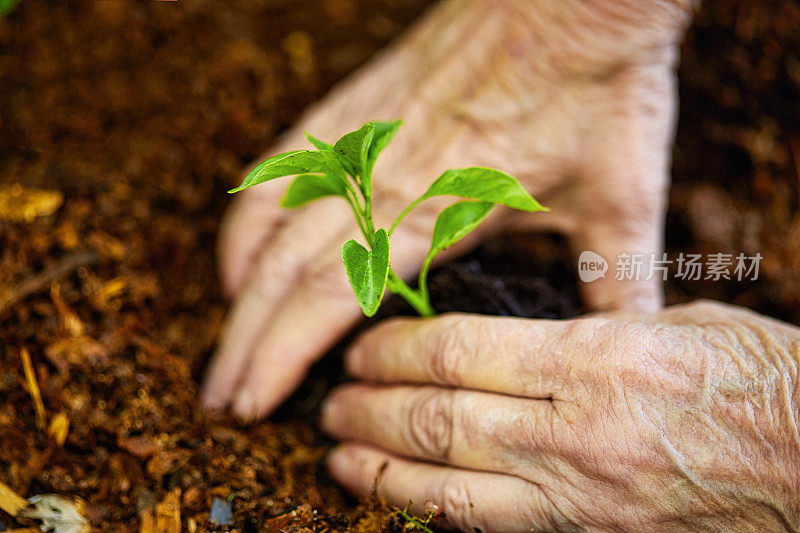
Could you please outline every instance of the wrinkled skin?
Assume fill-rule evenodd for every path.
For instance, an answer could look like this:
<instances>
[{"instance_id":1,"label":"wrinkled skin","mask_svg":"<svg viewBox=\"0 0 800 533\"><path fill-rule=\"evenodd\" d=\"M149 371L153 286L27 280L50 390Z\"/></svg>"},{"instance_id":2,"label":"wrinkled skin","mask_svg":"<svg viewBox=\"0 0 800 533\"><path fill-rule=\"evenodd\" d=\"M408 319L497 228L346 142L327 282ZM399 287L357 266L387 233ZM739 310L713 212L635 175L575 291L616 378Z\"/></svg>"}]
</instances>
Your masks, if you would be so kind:
<instances>
[{"instance_id":1,"label":"wrinkled skin","mask_svg":"<svg viewBox=\"0 0 800 533\"><path fill-rule=\"evenodd\" d=\"M458 315L390 321L366 332L346 357L349 371L363 381L336 389L323 408L322 425L344 442L328 459L332 475L356 494L368 494L376 484L380 495L399 505L430 500L444 511L448 525L461 530L504 531L767 531L800 529L800 437L798 425L800 330L734 307L704 302L657 311L662 297L657 281L619 282L610 277L581 287L589 308L616 311L567 322ZM691 2L675 0L451 0L432 12L409 35L314 107L271 153L302 147L304 128L329 142L367 121L403 117L407 124L375 168L377 224L386 225L445 168L486 164L513 173L552 213L528 216L500 210L453 253L459 253L497 232L519 229L555 229L568 235L576 252L589 248L612 260L619 252L659 253L673 123L675 43L687 21ZM277 208L286 186L274 182L239 195L226 220L219 246L224 282L235 302L203 391L205 406L228 407L246 419L266 415L293 390L310 364L361 317L339 259L342 242L357 233L346 206L332 199L292 213ZM393 267L406 278L413 275L427 249L430 231L441 203L431 202L415 211L393 237Z\"/></svg>"},{"instance_id":2,"label":"wrinkled skin","mask_svg":"<svg viewBox=\"0 0 800 533\"><path fill-rule=\"evenodd\" d=\"M389 462L377 485L378 493L397 505L432 500L444 511L449 526L466 531L748 531L800 530L800 437L798 424L800 329L736 307L710 302L700 302L640 315L613 313L566 321L447 315L431 319L403 319L386 322L365 333L351 348L346 361L350 373L366 381L338 388L323 406L323 426L334 436L345 441L328 459L333 476L356 494L369 494L382 465Z\"/></svg>"},{"instance_id":3,"label":"wrinkled skin","mask_svg":"<svg viewBox=\"0 0 800 533\"><path fill-rule=\"evenodd\" d=\"M329 142L371 120L405 118L405 126L377 163L374 188L376 226L386 226L445 169L479 165L499 168L513 175L552 212L531 215L496 209L483 225L450 253L459 254L497 232L524 229L557 230L567 235L576 253L589 248L612 261L620 253L660 253L675 105L674 68L678 41L690 16L691 0L450 0L435 8L406 36L314 107L270 154L306 146L304 129ZM310 365L361 318L341 262L341 243L358 234L351 213L340 199L329 199L289 213L277 205L289 181L261 185L238 196L226 218L219 241L224 286L234 303L203 388L202 401L207 408L229 408L247 420L268 414L295 389ZM392 265L399 276L413 277L427 251L435 216L449 200L430 200L411 213L392 238ZM588 308L650 311L661 306L662 296L658 280L618 281L609 276L581 287Z\"/></svg>"}]
</instances>

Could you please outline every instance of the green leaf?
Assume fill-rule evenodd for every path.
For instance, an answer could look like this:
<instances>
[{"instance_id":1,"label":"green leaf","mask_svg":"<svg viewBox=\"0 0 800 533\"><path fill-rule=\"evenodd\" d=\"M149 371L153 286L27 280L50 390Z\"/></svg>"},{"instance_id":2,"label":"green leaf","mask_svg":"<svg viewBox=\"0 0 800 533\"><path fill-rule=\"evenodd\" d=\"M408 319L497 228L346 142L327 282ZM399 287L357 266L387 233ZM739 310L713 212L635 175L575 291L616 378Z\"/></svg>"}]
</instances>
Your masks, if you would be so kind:
<instances>
[{"instance_id":1,"label":"green leaf","mask_svg":"<svg viewBox=\"0 0 800 533\"><path fill-rule=\"evenodd\" d=\"M301 206L309 202L322 197L331 196L346 196L346 189L344 184L339 178L329 175L322 176L310 174L304 174L298 176L291 184L281 204L285 208L293 208Z\"/></svg>"},{"instance_id":2,"label":"green leaf","mask_svg":"<svg viewBox=\"0 0 800 533\"><path fill-rule=\"evenodd\" d=\"M320 150L325 164L326 172L338 178L345 185L349 184L346 172L344 168L333 150L329 150Z\"/></svg>"},{"instance_id":3,"label":"green leaf","mask_svg":"<svg viewBox=\"0 0 800 533\"><path fill-rule=\"evenodd\" d=\"M368 162L369 149L372 142L376 126L372 123L367 123L358 130L346 134L336 142L334 149L335 153L345 170L353 176L359 176L363 177L365 174L365 169L369 169Z\"/></svg>"},{"instance_id":4,"label":"green leaf","mask_svg":"<svg viewBox=\"0 0 800 533\"><path fill-rule=\"evenodd\" d=\"M453 245L476 228L488 214L495 204L491 202L481 201L462 201L448 207L440 213L436 221L433 233L432 242L428 257L431 258L445 249Z\"/></svg>"},{"instance_id":5,"label":"green leaf","mask_svg":"<svg viewBox=\"0 0 800 533\"><path fill-rule=\"evenodd\" d=\"M369 148L367 161L369 166L369 172L371 173L378 156L394 138L402 123L402 119L388 122L374 122L374 133L372 141Z\"/></svg>"},{"instance_id":6,"label":"green leaf","mask_svg":"<svg viewBox=\"0 0 800 533\"><path fill-rule=\"evenodd\" d=\"M305 132L305 135L308 141L319 150L329 150L333 152L334 146L329 144L314 137L309 132Z\"/></svg>"},{"instance_id":7,"label":"green leaf","mask_svg":"<svg viewBox=\"0 0 800 533\"><path fill-rule=\"evenodd\" d=\"M544 211L549 210L536 201L522 186L515 178L497 170L479 167L449 170L443 173L429 188L420 200L442 195L459 196L508 206L513 208L531 212Z\"/></svg>"},{"instance_id":8,"label":"green leaf","mask_svg":"<svg viewBox=\"0 0 800 533\"><path fill-rule=\"evenodd\" d=\"M378 156L392 140L402 124L402 120L385 122L371 122L364 125L360 129L345 135L332 147L345 170L353 176L370 176ZM332 148L327 144L306 133L309 142L321 150Z\"/></svg>"},{"instance_id":9,"label":"green leaf","mask_svg":"<svg viewBox=\"0 0 800 533\"><path fill-rule=\"evenodd\" d=\"M330 168L331 162L334 158L324 152L307 150L298 150L284 153L269 158L255 167L248 175L240 186L227 192L234 193L276 178L299 174L328 172L337 173L336 169Z\"/></svg>"},{"instance_id":10,"label":"green leaf","mask_svg":"<svg viewBox=\"0 0 800 533\"><path fill-rule=\"evenodd\" d=\"M0 0L0 16L7 14L12 11L21 0Z\"/></svg>"},{"instance_id":11,"label":"green leaf","mask_svg":"<svg viewBox=\"0 0 800 533\"><path fill-rule=\"evenodd\" d=\"M386 287L389 268L389 243L387 234L384 229L379 229L374 235L372 250L368 250L355 240L348 240L343 247L342 256L348 278L356 296L358 302L366 316L370 317L375 314L380 304Z\"/></svg>"}]
</instances>

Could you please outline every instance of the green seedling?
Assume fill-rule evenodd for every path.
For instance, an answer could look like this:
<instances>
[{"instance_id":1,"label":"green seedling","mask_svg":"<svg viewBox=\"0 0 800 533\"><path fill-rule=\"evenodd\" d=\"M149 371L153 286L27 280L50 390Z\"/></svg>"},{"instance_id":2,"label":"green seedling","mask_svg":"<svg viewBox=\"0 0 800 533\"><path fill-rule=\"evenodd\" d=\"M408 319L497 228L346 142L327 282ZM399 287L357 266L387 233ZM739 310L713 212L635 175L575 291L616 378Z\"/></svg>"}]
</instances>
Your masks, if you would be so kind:
<instances>
[{"instance_id":1,"label":"green seedling","mask_svg":"<svg viewBox=\"0 0 800 533\"><path fill-rule=\"evenodd\" d=\"M316 149L291 151L273 156L256 166L246 177L240 186L228 192L234 193L280 177L296 175L281 203L284 208L296 208L323 197L336 196L343 198L351 209L367 246L351 239L343 244L342 256L347 275L358 302L366 316L373 316L377 311L386 290L402 297L422 316L434 315L427 287L427 276L435 256L461 239L476 228L497 204L529 212L546 211L512 176L493 169L477 167L447 170L418 198L402 211L388 229L376 228L373 219L373 169L378 156L392 140L403 122L398 120L391 122L371 122L345 135L332 145L319 140L307 133L306 137ZM395 274L391 268L389 239L399 224L411 210L424 201L435 196L450 196L467 198L448 207L439 214L434 226L431 246L422 264L416 291Z\"/></svg>"},{"instance_id":2,"label":"green seedling","mask_svg":"<svg viewBox=\"0 0 800 533\"><path fill-rule=\"evenodd\" d=\"M9 13L22 1L20 0L0 0L0 17Z\"/></svg>"}]
</instances>

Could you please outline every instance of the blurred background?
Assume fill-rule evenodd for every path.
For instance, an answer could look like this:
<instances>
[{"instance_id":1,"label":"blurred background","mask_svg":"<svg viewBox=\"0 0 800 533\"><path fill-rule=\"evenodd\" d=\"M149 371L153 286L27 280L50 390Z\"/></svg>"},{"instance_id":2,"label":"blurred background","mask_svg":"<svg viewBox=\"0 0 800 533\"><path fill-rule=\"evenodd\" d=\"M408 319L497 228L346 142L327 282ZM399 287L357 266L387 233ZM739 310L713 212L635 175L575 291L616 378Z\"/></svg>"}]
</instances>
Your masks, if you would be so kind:
<instances>
[{"instance_id":1,"label":"blurred background","mask_svg":"<svg viewBox=\"0 0 800 533\"><path fill-rule=\"evenodd\" d=\"M419 0L260 0L140 2L5 0L0 7L10 11L0 18L0 480L24 496L50 492L84 499L87 519L102 531L140 530L154 506L177 501L180 519L188 530L213 530L209 512L216 498L231 503L234 525L242 531L297 527L376 529L402 527L404 519L378 501L352 502L328 481L319 463L328 445L313 424L315 405L338 375L336 353L318 368L301 391L274 420L246 428L229 419L208 419L196 409L197 382L227 309L219 293L214 261L215 232L228 198L225 191L304 109L403 31L433 1ZM666 288L670 304L706 296L742 305L800 325L800 2L789 0L705 0L683 45L679 75L681 103L666 240L671 257L679 252L763 255L758 281L670 281ZM579 314L573 262L557 236L510 236L437 271L430 281L440 308L499 314L564 317ZM19 354L27 349L43 401L38 415ZM0 531L17 522L0 512ZM381 316L406 310L396 301Z\"/></svg>"}]
</instances>

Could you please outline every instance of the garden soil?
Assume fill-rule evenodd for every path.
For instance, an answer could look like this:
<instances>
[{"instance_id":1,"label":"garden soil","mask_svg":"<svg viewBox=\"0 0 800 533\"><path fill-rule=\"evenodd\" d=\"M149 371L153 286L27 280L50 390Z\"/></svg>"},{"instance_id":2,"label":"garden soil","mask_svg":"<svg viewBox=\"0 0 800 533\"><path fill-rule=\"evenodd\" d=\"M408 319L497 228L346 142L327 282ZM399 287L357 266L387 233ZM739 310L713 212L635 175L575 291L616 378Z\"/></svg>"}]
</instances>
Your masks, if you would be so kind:
<instances>
[{"instance_id":1,"label":"garden soil","mask_svg":"<svg viewBox=\"0 0 800 533\"><path fill-rule=\"evenodd\" d=\"M52 492L76 502L95 531L178 531L214 531L208 515L215 499L231 502L233 531L402 530L407 521L378 499L352 500L326 476L322 461L331 444L316 428L316 410L327 389L341 381L341 345L316 367L298 392L271 420L251 425L204 415L197 405L198 382L215 344L228 305L221 296L214 256L218 224L229 198L224 192L303 110L407 27L431 3L424 0L308 0L136 2L52 2L25 0L0 22L0 480L23 497ZM668 253L761 253L758 281L669 280L666 289L670 304L706 296L742 305L800 325L800 3L786 0L742 2L706 0L683 47L680 71L681 108L666 236ZM581 313L572 261L564 239L547 235L502 237L432 274L431 291L437 309L564 319ZM35 526L35 522L0 513L0 530ZM401 301L392 299L376 319L411 312ZM43 410L37 413L33 382L40 391ZM24 358L32 362L26 378Z\"/></svg>"}]
</instances>

